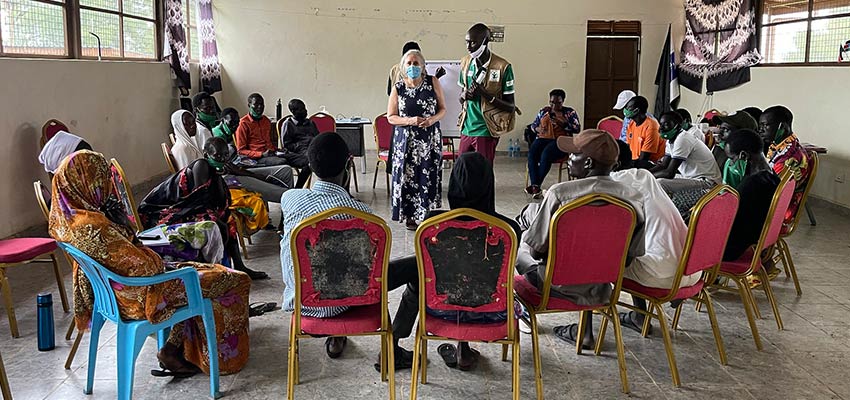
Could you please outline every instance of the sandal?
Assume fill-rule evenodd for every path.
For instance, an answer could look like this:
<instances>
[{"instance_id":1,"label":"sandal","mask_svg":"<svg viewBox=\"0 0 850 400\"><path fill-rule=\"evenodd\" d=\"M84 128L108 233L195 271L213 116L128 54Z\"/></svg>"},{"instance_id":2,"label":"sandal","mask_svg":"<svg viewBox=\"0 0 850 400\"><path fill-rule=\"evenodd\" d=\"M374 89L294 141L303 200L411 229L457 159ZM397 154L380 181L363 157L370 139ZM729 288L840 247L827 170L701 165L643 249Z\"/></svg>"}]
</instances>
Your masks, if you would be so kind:
<instances>
[{"instance_id":1,"label":"sandal","mask_svg":"<svg viewBox=\"0 0 850 400\"><path fill-rule=\"evenodd\" d=\"M175 371L164 369L156 370L158 369L152 369L150 372L152 376L159 377L171 377L179 379L183 379L191 377L199 373L199 371L195 370Z\"/></svg>"},{"instance_id":2,"label":"sandal","mask_svg":"<svg viewBox=\"0 0 850 400\"><path fill-rule=\"evenodd\" d=\"M260 316L267 312L270 312L276 309L277 305L275 302L268 302L270 303L262 302L257 302L249 304L249 317L253 317Z\"/></svg>"},{"instance_id":3,"label":"sandal","mask_svg":"<svg viewBox=\"0 0 850 400\"><path fill-rule=\"evenodd\" d=\"M241 271L245 273L250 277L251 280L263 280L270 279L270 278L266 272L254 270L246 268L247 269L243 270Z\"/></svg>"},{"instance_id":4,"label":"sandal","mask_svg":"<svg viewBox=\"0 0 850 400\"><path fill-rule=\"evenodd\" d=\"M326 339L325 346L326 352L329 358L335 359L341 356L346 346L347 342L347 337L342 337L342 341L341 348L338 352L332 352L330 348L332 341L335 337L329 337Z\"/></svg>"},{"instance_id":5,"label":"sandal","mask_svg":"<svg viewBox=\"0 0 850 400\"><path fill-rule=\"evenodd\" d=\"M437 349L438 353L441 357L446 365L450 368L455 368L458 366L457 359L457 351L456 347L452 344L448 343L444 343L439 345Z\"/></svg>"},{"instance_id":6,"label":"sandal","mask_svg":"<svg viewBox=\"0 0 850 400\"><path fill-rule=\"evenodd\" d=\"M578 324L571 324L563 326L554 326L553 331L556 337L574 346L576 345L577 336L578 330ZM585 350L589 350L593 347L587 344L583 344L581 348Z\"/></svg>"},{"instance_id":7,"label":"sandal","mask_svg":"<svg viewBox=\"0 0 850 400\"><path fill-rule=\"evenodd\" d=\"M635 311L631 311L627 312L620 312L619 315L620 323L621 327L627 328L639 333L642 334L642 324L638 325L635 321L633 315L637 315ZM650 324L647 334L649 336L652 332L652 325Z\"/></svg>"}]
</instances>

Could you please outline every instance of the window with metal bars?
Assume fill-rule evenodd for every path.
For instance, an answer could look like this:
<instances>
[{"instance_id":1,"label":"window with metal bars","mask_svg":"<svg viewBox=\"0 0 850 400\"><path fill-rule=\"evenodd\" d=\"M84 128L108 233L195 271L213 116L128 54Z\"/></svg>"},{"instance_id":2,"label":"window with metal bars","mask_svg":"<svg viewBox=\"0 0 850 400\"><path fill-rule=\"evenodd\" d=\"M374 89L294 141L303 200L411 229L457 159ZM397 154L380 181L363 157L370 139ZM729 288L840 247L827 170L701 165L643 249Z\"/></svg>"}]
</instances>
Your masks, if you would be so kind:
<instances>
[{"instance_id":1,"label":"window with metal bars","mask_svg":"<svg viewBox=\"0 0 850 400\"><path fill-rule=\"evenodd\" d=\"M196 62L200 59L200 48L199 36L197 26L198 4L198 0L184 0L182 4L184 17L183 24L186 35L186 43L188 47L188 53L191 61Z\"/></svg>"},{"instance_id":2,"label":"window with metal bars","mask_svg":"<svg viewBox=\"0 0 850 400\"><path fill-rule=\"evenodd\" d=\"M760 51L764 58L762 64L797 65L834 65L840 63L850 64L850 59L844 49L850 41L850 0L762 0L759 4L760 18L758 22Z\"/></svg>"},{"instance_id":3,"label":"window with metal bars","mask_svg":"<svg viewBox=\"0 0 850 400\"><path fill-rule=\"evenodd\" d=\"M160 0L0 0L0 56L16 56L62 58L149 60L158 60L161 53Z\"/></svg>"}]
</instances>

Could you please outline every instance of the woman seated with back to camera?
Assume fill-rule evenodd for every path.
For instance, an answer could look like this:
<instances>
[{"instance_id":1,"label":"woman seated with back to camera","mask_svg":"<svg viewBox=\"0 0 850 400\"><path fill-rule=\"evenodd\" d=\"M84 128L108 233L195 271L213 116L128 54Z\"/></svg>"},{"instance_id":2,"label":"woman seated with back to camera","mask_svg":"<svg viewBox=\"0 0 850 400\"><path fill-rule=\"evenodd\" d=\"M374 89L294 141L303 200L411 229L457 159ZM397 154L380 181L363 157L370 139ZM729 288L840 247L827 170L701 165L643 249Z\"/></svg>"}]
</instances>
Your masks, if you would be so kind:
<instances>
[{"instance_id":1,"label":"woman seated with back to camera","mask_svg":"<svg viewBox=\"0 0 850 400\"><path fill-rule=\"evenodd\" d=\"M248 276L220 265L185 262L166 265L157 253L140 243L124 211L111 207L118 200L103 194L112 193L112 182L107 161L101 154L90 151L80 151L67 158L59 167L53 181L53 197L56 201L50 212L49 231L52 238L76 247L107 269L122 276L137 277L155 276L173 268L194 268L198 271L203 297L212 300L216 323L215 334L218 343L220 374L237 373L247 362L249 350L248 327L248 297L251 283ZM188 377L200 371L209 373L209 354L200 316L172 326L167 342L156 357L167 371L157 371L164 376ZM178 279L159 284L141 287L113 286L122 319L145 320L156 323L166 320L179 308L187 304L185 289ZM94 305L94 294L88 281L75 264L73 276L74 310L77 329L89 329Z\"/></svg>"}]
</instances>

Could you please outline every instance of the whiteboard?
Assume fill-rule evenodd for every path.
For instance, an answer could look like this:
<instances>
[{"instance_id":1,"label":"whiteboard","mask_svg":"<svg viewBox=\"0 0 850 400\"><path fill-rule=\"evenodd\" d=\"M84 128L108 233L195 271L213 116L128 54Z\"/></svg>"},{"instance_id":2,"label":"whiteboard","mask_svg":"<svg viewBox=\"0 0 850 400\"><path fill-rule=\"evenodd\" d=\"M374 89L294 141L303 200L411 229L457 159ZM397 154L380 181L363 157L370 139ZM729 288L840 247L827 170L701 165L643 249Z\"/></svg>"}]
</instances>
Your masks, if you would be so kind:
<instances>
[{"instance_id":1,"label":"whiteboard","mask_svg":"<svg viewBox=\"0 0 850 400\"><path fill-rule=\"evenodd\" d=\"M426 61L426 69L429 75L434 76L437 69L442 66L446 71L446 75L440 78L440 83L443 91L446 113L440 122L440 128L444 136L451 136L460 137L460 131L457 125L458 117L461 111L461 105L459 101L462 89L457 83L459 81L460 63L458 60L450 61L439 61Z\"/></svg>"}]
</instances>

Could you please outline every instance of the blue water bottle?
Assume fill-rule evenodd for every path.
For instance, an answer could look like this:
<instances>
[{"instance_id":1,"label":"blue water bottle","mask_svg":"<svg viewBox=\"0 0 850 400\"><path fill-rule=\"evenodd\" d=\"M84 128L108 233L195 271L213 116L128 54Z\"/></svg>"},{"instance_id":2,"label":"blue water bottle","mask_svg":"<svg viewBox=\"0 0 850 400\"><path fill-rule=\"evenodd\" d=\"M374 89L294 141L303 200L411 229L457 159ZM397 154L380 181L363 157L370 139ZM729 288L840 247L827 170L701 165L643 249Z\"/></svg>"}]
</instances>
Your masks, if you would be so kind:
<instances>
[{"instance_id":1,"label":"blue water bottle","mask_svg":"<svg viewBox=\"0 0 850 400\"><path fill-rule=\"evenodd\" d=\"M37 329L38 351L48 351L54 349L55 345L53 310L53 302L51 293L40 293L37 297Z\"/></svg>"}]
</instances>

